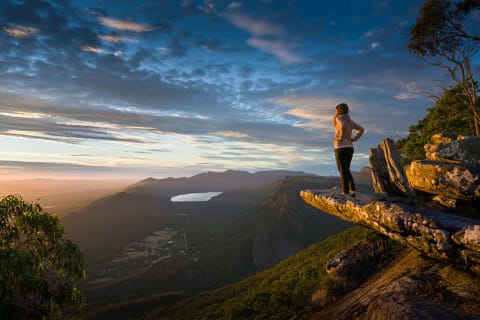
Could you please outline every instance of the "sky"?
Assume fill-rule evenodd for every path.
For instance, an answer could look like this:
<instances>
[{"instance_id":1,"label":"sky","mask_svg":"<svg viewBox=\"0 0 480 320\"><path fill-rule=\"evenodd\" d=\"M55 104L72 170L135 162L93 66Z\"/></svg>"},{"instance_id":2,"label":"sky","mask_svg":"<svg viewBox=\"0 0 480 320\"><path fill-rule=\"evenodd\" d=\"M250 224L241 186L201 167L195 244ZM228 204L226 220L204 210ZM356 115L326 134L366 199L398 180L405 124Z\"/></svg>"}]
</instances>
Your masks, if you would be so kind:
<instances>
[{"instance_id":1,"label":"sky","mask_svg":"<svg viewBox=\"0 0 480 320\"><path fill-rule=\"evenodd\" d=\"M408 128L422 118L434 104L424 92L435 92L451 85L443 71L433 67L407 50L409 31L414 24L423 2L414 0L348 1L286 0L232 1L179 1L1 0L0 8L0 179L23 178L153 178L188 176L205 171L242 170L253 172L267 170L298 170L321 175L338 175L332 145L332 118L337 104L347 102L352 119L365 128L365 135L356 143L352 169L357 170L368 165L369 149L377 146L385 138L397 139L408 135Z\"/></svg>"}]
</instances>

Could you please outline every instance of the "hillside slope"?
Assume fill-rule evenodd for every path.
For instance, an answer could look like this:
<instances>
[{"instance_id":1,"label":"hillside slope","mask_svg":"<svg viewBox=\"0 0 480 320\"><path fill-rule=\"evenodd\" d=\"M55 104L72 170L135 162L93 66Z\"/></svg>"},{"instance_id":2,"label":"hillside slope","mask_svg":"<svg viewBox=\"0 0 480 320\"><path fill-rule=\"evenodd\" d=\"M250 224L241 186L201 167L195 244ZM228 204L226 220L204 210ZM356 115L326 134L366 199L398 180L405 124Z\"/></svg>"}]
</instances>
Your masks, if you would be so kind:
<instances>
[{"instance_id":1,"label":"hillside slope","mask_svg":"<svg viewBox=\"0 0 480 320\"><path fill-rule=\"evenodd\" d=\"M216 290L201 293L171 306L162 307L149 314L148 319L160 318L165 319L289 319L304 308L318 288L330 286L330 281L326 275L324 267L327 261L341 250L371 235L371 231L358 227L354 227L333 236L320 243L315 244L271 268L239 282Z\"/></svg>"},{"instance_id":2,"label":"hillside slope","mask_svg":"<svg viewBox=\"0 0 480 320\"><path fill-rule=\"evenodd\" d=\"M480 315L480 279L468 272L429 258L424 257L414 250L404 248L390 240L386 240L388 249L374 267L378 270L369 280L352 291L346 293L340 288L344 285L325 272L326 262L340 252L365 239L369 241L386 241L383 237L376 233L360 227L354 227L306 249L271 268L244 280L216 290L202 293L173 304L161 306L147 315L137 314L137 319L279 319L312 320L337 319L478 319ZM357 266L357 274L364 273L367 266Z\"/></svg>"}]
</instances>

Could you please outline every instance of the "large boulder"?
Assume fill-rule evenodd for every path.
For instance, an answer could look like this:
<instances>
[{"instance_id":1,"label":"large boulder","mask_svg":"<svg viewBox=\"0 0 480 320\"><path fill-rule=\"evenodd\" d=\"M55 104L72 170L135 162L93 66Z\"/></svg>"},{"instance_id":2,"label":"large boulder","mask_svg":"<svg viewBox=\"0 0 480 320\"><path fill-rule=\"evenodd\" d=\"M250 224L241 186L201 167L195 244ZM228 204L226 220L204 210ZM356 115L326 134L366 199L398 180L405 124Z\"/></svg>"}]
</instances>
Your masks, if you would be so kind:
<instances>
[{"instance_id":1,"label":"large boulder","mask_svg":"<svg viewBox=\"0 0 480 320\"><path fill-rule=\"evenodd\" d=\"M480 165L472 165L432 160L418 160L413 162L405 169L408 181L412 189L418 190L432 194L439 195L448 198L470 200L480 196Z\"/></svg>"},{"instance_id":2,"label":"large boulder","mask_svg":"<svg viewBox=\"0 0 480 320\"><path fill-rule=\"evenodd\" d=\"M385 252L386 245L384 241L372 240L363 240L353 246L342 251L327 261L326 266L326 273L344 290L348 291L349 289L357 287L366 281L377 271L379 261Z\"/></svg>"},{"instance_id":3,"label":"large boulder","mask_svg":"<svg viewBox=\"0 0 480 320\"><path fill-rule=\"evenodd\" d=\"M450 161L471 164L480 164L480 137L474 136L465 136L448 133L439 134L433 135L431 139L433 143L425 145L426 157L430 160Z\"/></svg>"}]
</instances>

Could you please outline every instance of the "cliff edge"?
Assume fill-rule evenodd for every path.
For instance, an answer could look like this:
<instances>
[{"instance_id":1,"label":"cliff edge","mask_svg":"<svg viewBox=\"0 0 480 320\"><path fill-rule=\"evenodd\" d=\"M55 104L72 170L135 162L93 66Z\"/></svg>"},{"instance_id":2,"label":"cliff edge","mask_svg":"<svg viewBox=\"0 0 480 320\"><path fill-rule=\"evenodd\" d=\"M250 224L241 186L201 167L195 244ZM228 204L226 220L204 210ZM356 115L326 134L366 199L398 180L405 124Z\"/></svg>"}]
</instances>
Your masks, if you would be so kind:
<instances>
[{"instance_id":1,"label":"cliff edge","mask_svg":"<svg viewBox=\"0 0 480 320\"><path fill-rule=\"evenodd\" d=\"M403 204L384 201L365 202L365 198L354 198L343 195L335 189L328 190L303 190L300 194L304 201L322 211L339 217L344 220L375 230L405 245L413 248L433 258L439 259L467 267L480 273L480 221L478 220L447 213L417 208Z\"/></svg>"}]
</instances>

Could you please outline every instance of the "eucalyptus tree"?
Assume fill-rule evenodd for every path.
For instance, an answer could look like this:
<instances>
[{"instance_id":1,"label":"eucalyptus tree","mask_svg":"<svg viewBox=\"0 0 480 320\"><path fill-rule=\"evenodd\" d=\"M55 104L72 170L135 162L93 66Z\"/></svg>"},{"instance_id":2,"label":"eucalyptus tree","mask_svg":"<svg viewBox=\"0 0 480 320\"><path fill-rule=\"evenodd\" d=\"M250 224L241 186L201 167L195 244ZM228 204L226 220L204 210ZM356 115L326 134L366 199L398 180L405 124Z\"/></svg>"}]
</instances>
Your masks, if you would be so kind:
<instances>
[{"instance_id":1,"label":"eucalyptus tree","mask_svg":"<svg viewBox=\"0 0 480 320\"><path fill-rule=\"evenodd\" d=\"M0 200L0 319L62 319L66 317L65 310L74 306L79 306L83 304L84 296L77 290L76 282L84 277L84 265L83 256L75 244L64 238L64 233L58 217L43 210L38 204L28 203L18 196L6 196Z\"/></svg>"},{"instance_id":2,"label":"eucalyptus tree","mask_svg":"<svg viewBox=\"0 0 480 320\"><path fill-rule=\"evenodd\" d=\"M480 0L465 0L460 2L443 0L427 0L421 8L420 15L415 24L410 31L410 40L408 46L409 50L433 64L447 71L454 83L461 87L465 96L475 124L475 134L480 136L480 106L478 100L478 86L474 77L475 65L475 59L479 59L480 41Z\"/></svg>"}]
</instances>

